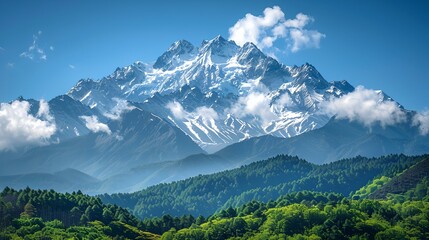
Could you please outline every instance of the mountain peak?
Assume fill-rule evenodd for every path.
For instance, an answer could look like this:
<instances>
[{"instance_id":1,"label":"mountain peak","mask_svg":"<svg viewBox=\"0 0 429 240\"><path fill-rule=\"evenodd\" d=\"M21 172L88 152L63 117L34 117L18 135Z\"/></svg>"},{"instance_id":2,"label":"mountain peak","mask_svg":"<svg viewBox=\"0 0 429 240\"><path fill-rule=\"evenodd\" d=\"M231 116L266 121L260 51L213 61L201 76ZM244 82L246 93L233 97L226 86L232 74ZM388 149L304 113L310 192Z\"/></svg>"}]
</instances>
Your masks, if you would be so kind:
<instances>
[{"instance_id":1,"label":"mountain peak","mask_svg":"<svg viewBox=\"0 0 429 240\"><path fill-rule=\"evenodd\" d=\"M258 60L262 59L266 58L266 56L263 52L258 49L256 45L250 42L246 42L240 49L238 55L238 61L241 63L255 63L255 61L260 61Z\"/></svg>"},{"instance_id":2,"label":"mountain peak","mask_svg":"<svg viewBox=\"0 0 429 240\"><path fill-rule=\"evenodd\" d=\"M188 52L194 48L194 47L189 41L185 40L182 39L182 40L177 41L172 44L168 50L168 51L172 52L176 52L176 54L182 54Z\"/></svg>"},{"instance_id":3,"label":"mountain peak","mask_svg":"<svg viewBox=\"0 0 429 240\"><path fill-rule=\"evenodd\" d=\"M225 37L224 39L220 34L218 35L214 38L213 37L212 41L226 41Z\"/></svg>"},{"instance_id":4,"label":"mountain peak","mask_svg":"<svg viewBox=\"0 0 429 240\"><path fill-rule=\"evenodd\" d=\"M186 54L187 55L193 55L193 53L197 51L196 50L195 48L189 41L185 40L180 40L173 43L166 52L161 55L157 60L153 66L153 68L158 69L162 69L166 70L171 68L171 67L175 65L174 63L176 62L180 62L181 58L182 57L187 58Z\"/></svg>"},{"instance_id":5,"label":"mountain peak","mask_svg":"<svg viewBox=\"0 0 429 240\"><path fill-rule=\"evenodd\" d=\"M201 46L200 49L200 54L210 53L208 54L210 55L215 55L220 57L224 57L228 58L233 56L237 51L240 48L232 41L228 41L220 35L217 35L216 37L208 41L207 40L203 41Z\"/></svg>"},{"instance_id":6,"label":"mountain peak","mask_svg":"<svg viewBox=\"0 0 429 240\"><path fill-rule=\"evenodd\" d=\"M328 83L318 71L314 66L306 62L306 63L300 66L301 67L294 66L292 70L292 74L295 79L297 79L297 83L303 84L301 83L309 84L315 87L315 88L322 89L327 87Z\"/></svg>"},{"instance_id":7,"label":"mountain peak","mask_svg":"<svg viewBox=\"0 0 429 240\"><path fill-rule=\"evenodd\" d=\"M255 48L259 50L255 44L251 42L246 42L243 46L242 48L244 49L249 48Z\"/></svg>"}]
</instances>

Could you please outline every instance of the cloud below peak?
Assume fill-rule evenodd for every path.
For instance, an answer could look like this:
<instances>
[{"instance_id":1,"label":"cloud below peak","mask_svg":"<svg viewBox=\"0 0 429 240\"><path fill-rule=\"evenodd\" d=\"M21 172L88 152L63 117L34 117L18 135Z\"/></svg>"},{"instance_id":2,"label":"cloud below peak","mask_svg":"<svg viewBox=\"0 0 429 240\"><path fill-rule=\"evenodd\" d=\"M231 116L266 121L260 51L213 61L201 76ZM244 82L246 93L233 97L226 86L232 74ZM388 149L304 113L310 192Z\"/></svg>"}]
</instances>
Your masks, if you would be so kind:
<instances>
[{"instance_id":1,"label":"cloud below peak","mask_svg":"<svg viewBox=\"0 0 429 240\"><path fill-rule=\"evenodd\" d=\"M181 120L185 118L189 113L186 112L183 107L180 103L176 101L172 101L172 102L167 103L166 108L170 110L174 117L175 118Z\"/></svg>"},{"instance_id":2,"label":"cloud below peak","mask_svg":"<svg viewBox=\"0 0 429 240\"><path fill-rule=\"evenodd\" d=\"M312 17L299 12L294 19L285 19L285 14L277 5L271 8L269 7L265 9L262 16L255 16L249 13L243 18L238 20L229 30L229 39L234 41L241 46L248 42L252 42L260 48L267 51L272 52L275 42L280 39L284 40L286 47L289 51L294 53L306 48L319 48L321 39L326 36L316 30L309 30L305 28L310 23L315 21Z\"/></svg>"},{"instance_id":3,"label":"cloud below peak","mask_svg":"<svg viewBox=\"0 0 429 240\"><path fill-rule=\"evenodd\" d=\"M0 108L0 150L14 150L20 147L34 145L41 145L46 144L48 140L56 131L56 126L53 118L49 112L49 106L46 101L40 100L38 113L35 117L29 113L30 107L30 103L26 101L20 101L16 100L11 103L1 103Z\"/></svg>"},{"instance_id":4,"label":"cloud below peak","mask_svg":"<svg viewBox=\"0 0 429 240\"><path fill-rule=\"evenodd\" d=\"M204 106L198 107L193 111L191 112L186 111L180 103L176 101L170 101L165 107L172 113L174 118L177 119L182 120L186 118L190 118L201 117L202 121L206 123L210 121L211 120L216 120L220 119L218 114L213 108Z\"/></svg>"},{"instance_id":5,"label":"cloud below peak","mask_svg":"<svg viewBox=\"0 0 429 240\"><path fill-rule=\"evenodd\" d=\"M248 95L240 97L236 103L234 103L230 109L227 109L227 111L235 116L240 117L252 116L257 118L261 121L264 126L266 126L270 123L278 118L270 109L271 108L270 103L270 99L266 93L258 91L252 91Z\"/></svg>"},{"instance_id":6,"label":"cloud below peak","mask_svg":"<svg viewBox=\"0 0 429 240\"><path fill-rule=\"evenodd\" d=\"M109 134L109 135L112 133L108 126L108 125L105 124L100 122L99 121L97 116L93 115L94 116L81 116L79 117L85 121L85 126L90 130L95 133L99 132L103 132Z\"/></svg>"},{"instance_id":7,"label":"cloud below peak","mask_svg":"<svg viewBox=\"0 0 429 240\"><path fill-rule=\"evenodd\" d=\"M132 110L136 108L135 107L130 105L129 104L126 100L117 98L113 98L113 99L116 103L116 104L110 111L105 113L104 116L108 118L113 120L117 120L121 119L121 115L124 113Z\"/></svg>"},{"instance_id":8,"label":"cloud below peak","mask_svg":"<svg viewBox=\"0 0 429 240\"><path fill-rule=\"evenodd\" d=\"M429 111L422 111L424 112L419 112L415 114L412 120L413 122L412 121L413 126L418 126L420 134L423 135L427 135L429 132Z\"/></svg>"},{"instance_id":9,"label":"cloud below peak","mask_svg":"<svg viewBox=\"0 0 429 240\"><path fill-rule=\"evenodd\" d=\"M377 91L358 86L354 91L339 98L333 99L322 104L321 108L324 113L335 116L340 119L347 119L351 121L356 121L361 123L368 127L372 126L373 124L378 123L382 126L392 125L406 121L406 115L396 102L392 101L383 101L383 97L379 91Z\"/></svg>"}]
</instances>

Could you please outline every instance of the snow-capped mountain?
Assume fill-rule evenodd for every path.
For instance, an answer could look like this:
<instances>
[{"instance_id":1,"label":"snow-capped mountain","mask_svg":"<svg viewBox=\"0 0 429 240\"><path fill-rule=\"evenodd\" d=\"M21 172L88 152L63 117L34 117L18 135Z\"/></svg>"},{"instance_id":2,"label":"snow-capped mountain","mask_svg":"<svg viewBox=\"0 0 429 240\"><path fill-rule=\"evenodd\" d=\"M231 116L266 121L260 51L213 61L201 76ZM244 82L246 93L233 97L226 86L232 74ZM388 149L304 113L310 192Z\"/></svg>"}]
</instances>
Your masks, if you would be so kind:
<instances>
[{"instance_id":1,"label":"snow-capped mountain","mask_svg":"<svg viewBox=\"0 0 429 240\"><path fill-rule=\"evenodd\" d=\"M44 121L55 126L55 132L42 139L40 144L32 143L22 151L0 151L0 161L4 167L0 169L0 176L9 175L2 180L20 186L20 179L33 177L35 173L44 173L43 177L58 179L57 173L69 168L78 172L70 176L89 176L97 178L90 190L96 193L118 191L134 191L157 183L178 180L196 175L229 169L280 154L298 155L316 163L320 163L358 155L372 156L400 152L411 154L427 152L427 137L420 136L421 129L416 125L413 113L408 112L381 91L371 92L360 87L355 88L346 81L329 82L311 65L306 63L301 66L287 66L264 54L253 43L246 43L241 47L218 36L209 41L203 41L199 48L184 39L176 42L152 64L137 62L125 67L118 68L111 74L99 80L87 79L80 80L67 94L45 101L18 99L29 103L25 109L31 116L26 117L33 121ZM395 124L386 126L380 119L374 118L369 131L367 122L359 122L327 110L326 106L349 108L343 101L354 100L356 95L369 98L370 105L376 102L402 108L401 112L394 116ZM375 111L384 112L382 108ZM331 105L338 100L339 104ZM337 114L338 119L332 117Z\"/></svg>"},{"instance_id":2,"label":"snow-capped mountain","mask_svg":"<svg viewBox=\"0 0 429 240\"><path fill-rule=\"evenodd\" d=\"M240 47L233 42L218 36L209 41L203 41L199 48L184 40L177 41L152 64L137 62L129 66L116 69L114 73L99 80L80 80L67 94L86 105L97 109L104 114L109 112L116 104L118 99L129 100L171 122L192 138L198 145L210 153L233 143L252 137L269 134L280 137L291 137L320 127L327 123L330 117L319 113L319 104L333 97L338 97L355 90L347 81L329 82L311 65L307 63L301 66L287 66L264 54L252 42Z\"/></svg>"}]
</instances>

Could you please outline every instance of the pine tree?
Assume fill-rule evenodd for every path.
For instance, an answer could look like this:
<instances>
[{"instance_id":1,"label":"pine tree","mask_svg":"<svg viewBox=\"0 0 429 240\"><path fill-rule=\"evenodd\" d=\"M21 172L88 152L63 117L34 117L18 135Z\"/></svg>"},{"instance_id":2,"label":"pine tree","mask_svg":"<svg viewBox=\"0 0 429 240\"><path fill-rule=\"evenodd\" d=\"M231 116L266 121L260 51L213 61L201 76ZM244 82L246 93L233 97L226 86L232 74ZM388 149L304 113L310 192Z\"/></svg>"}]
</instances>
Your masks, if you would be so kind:
<instances>
[{"instance_id":1,"label":"pine tree","mask_svg":"<svg viewBox=\"0 0 429 240\"><path fill-rule=\"evenodd\" d=\"M35 217L37 213L37 209L34 206L34 205L29 202L24 206L24 212L21 213L21 217L26 218L30 218Z\"/></svg>"}]
</instances>

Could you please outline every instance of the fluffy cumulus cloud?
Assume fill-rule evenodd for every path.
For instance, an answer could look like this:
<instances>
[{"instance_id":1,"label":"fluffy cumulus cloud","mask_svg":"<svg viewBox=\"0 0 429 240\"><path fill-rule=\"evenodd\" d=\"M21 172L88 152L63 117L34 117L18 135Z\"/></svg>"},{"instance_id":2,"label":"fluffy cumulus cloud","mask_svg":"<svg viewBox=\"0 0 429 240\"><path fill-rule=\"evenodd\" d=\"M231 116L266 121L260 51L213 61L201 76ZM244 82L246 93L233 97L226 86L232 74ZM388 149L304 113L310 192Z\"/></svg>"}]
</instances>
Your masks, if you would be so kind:
<instances>
[{"instance_id":1,"label":"fluffy cumulus cloud","mask_svg":"<svg viewBox=\"0 0 429 240\"><path fill-rule=\"evenodd\" d=\"M292 52L296 52L304 48L319 48L320 44L320 41L325 35L313 30L297 29L291 29L290 32L291 44L290 42L289 46Z\"/></svg>"},{"instance_id":2,"label":"fluffy cumulus cloud","mask_svg":"<svg viewBox=\"0 0 429 240\"><path fill-rule=\"evenodd\" d=\"M295 18L291 19L285 19L285 13L277 6L265 9L262 16L255 16L249 13L245 15L245 17L237 21L229 30L229 39L234 41L241 46L247 42L251 42L258 46L260 49L271 51L275 42L281 38L287 45L287 49L293 53L305 48L319 48L321 39L326 36L316 30L310 30L306 29L308 24L315 20L311 17L302 13L297 14Z\"/></svg>"},{"instance_id":3,"label":"fluffy cumulus cloud","mask_svg":"<svg viewBox=\"0 0 429 240\"><path fill-rule=\"evenodd\" d=\"M40 31L38 31L38 33L33 35L33 40L32 44L28 47L28 50L21 53L20 56L32 60L37 60L35 59L43 60L47 60L47 56L45 52L38 44L39 37L41 36L42 32Z\"/></svg>"},{"instance_id":4,"label":"fluffy cumulus cloud","mask_svg":"<svg viewBox=\"0 0 429 240\"><path fill-rule=\"evenodd\" d=\"M230 39L235 41L239 45L243 45L247 42L252 42L258 45L261 43L262 37L265 37L267 29L271 29L281 21L284 20L284 14L278 6L274 6L273 8L265 8L263 16L255 16L249 13L245 15L245 17L239 20L234 26L229 29Z\"/></svg>"},{"instance_id":5,"label":"fluffy cumulus cloud","mask_svg":"<svg viewBox=\"0 0 429 240\"><path fill-rule=\"evenodd\" d=\"M129 111L133 110L135 108L134 106L130 106L128 102L126 100L117 98L113 98L114 101L116 101L116 105L108 112L103 115L111 119L116 120L120 119L122 114Z\"/></svg>"},{"instance_id":6,"label":"fluffy cumulus cloud","mask_svg":"<svg viewBox=\"0 0 429 240\"><path fill-rule=\"evenodd\" d=\"M39 145L46 144L48 140L56 131L56 126L52 117L49 113L49 106L46 102L42 100L36 117L29 113L30 107L30 103L26 101L15 101L11 103L1 103L0 108L0 150L14 150L19 147L33 145Z\"/></svg>"},{"instance_id":7,"label":"fluffy cumulus cloud","mask_svg":"<svg viewBox=\"0 0 429 240\"><path fill-rule=\"evenodd\" d=\"M263 125L267 125L278 117L270 110L270 99L265 93L261 92L254 91L245 96L240 97L238 100L228 111L234 115L238 117L254 116L258 118L262 121Z\"/></svg>"},{"instance_id":8,"label":"fluffy cumulus cloud","mask_svg":"<svg viewBox=\"0 0 429 240\"><path fill-rule=\"evenodd\" d=\"M429 132L429 111L423 111L425 112L421 112L417 113L414 115L412 124L419 127L420 134L423 135L427 135Z\"/></svg>"},{"instance_id":9,"label":"fluffy cumulus cloud","mask_svg":"<svg viewBox=\"0 0 429 240\"><path fill-rule=\"evenodd\" d=\"M86 127L90 130L95 133L99 132L103 132L109 134L109 135L112 133L108 126L106 124L99 122L98 117L94 115L92 116L81 116L79 117L85 121L85 123Z\"/></svg>"},{"instance_id":10,"label":"fluffy cumulus cloud","mask_svg":"<svg viewBox=\"0 0 429 240\"><path fill-rule=\"evenodd\" d=\"M367 89L359 85L354 91L337 99L333 99L321 105L322 110L327 114L336 115L337 118L344 119L348 119L352 121L357 121L369 127L376 123L382 124L380 126L393 125L406 120L406 115L398 105L398 104L392 101L382 101L382 97L378 91Z\"/></svg>"}]
</instances>

